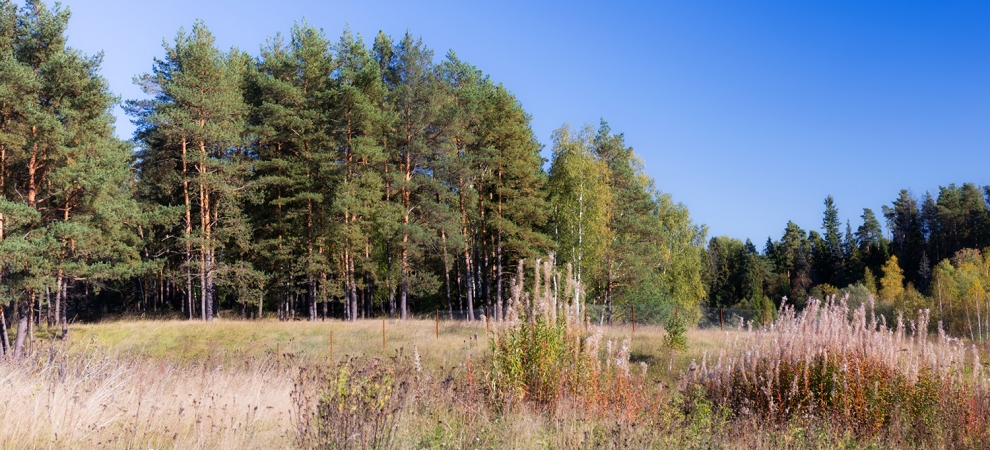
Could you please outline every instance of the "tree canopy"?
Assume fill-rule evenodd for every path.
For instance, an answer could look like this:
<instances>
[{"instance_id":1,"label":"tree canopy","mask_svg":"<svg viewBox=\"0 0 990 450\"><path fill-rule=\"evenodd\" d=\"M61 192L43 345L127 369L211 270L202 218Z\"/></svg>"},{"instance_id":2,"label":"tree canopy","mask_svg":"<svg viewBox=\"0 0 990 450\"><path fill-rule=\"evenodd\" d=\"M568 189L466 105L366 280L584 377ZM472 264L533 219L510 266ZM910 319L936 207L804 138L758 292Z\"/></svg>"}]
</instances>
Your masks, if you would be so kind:
<instances>
[{"instance_id":1,"label":"tree canopy","mask_svg":"<svg viewBox=\"0 0 990 450\"><path fill-rule=\"evenodd\" d=\"M100 57L88 57L65 45L69 11L31 0L23 8L0 0L0 303L18 326L17 343L2 350L22 352L24 329L42 320L64 325L66 314L94 320L109 314L166 314L208 321L219 315L346 320L385 315L404 318L438 309L474 320L486 312L496 320L504 315L510 273L520 260L550 258L583 281L587 301L607 305L634 303L671 304L697 309L705 297L703 278L706 228L693 223L686 208L658 190L624 137L602 121L597 129L561 127L554 133L552 159L547 162L530 125L531 118L511 91L451 51L441 58L410 32L395 40L381 32L370 42L346 29L337 40L304 21L269 39L254 56L238 49L220 49L205 23L196 22L166 41L147 72L134 78L146 97L122 102L138 129L129 143L114 138L112 109L118 102L99 73Z\"/></svg>"}]
</instances>

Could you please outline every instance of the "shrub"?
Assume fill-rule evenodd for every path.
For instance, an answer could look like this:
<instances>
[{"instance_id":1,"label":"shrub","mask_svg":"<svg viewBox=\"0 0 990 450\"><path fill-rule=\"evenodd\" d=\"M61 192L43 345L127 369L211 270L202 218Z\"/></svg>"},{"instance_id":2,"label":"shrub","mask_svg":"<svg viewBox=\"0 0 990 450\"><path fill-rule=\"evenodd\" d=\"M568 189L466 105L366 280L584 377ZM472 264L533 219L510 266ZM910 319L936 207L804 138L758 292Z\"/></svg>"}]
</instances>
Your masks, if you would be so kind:
<instances>
[{"instance_id":1,"label":"shrub","mask_svg":"<svg viewBox=\"0 0 990 450\"><path fill-rule=\"evenodd\" d=\"M531 291L526 291L524 281L524 264L520 262L518 271L512 283L511 302L507 310L508 322L495 332L490 342L490 369L486 374L488 394L491 404L500 410L519 402L528 401L542 408L552 408L564 397L588 406L615 405L621 397L628 406L637 404L632 398L637 394L630 386L629 340L624 341L621 346L607 340L602 348L603 330L599 327L582 323L583 303L580 299L581 287L571 275L569 267L565 275L554 270L552 259L544 262L537 261L534 268L534 279Z\"/></svg>"},{"instance_id":2,"label":"shrub","mask_svg":"<svg viewBox=\"0 0 990 450\"><path fill-rule=\"evenodd\" d=\"M686 324L683 318L676 314L672 314L665 322L664 327L666 333L663 339L665 346L673 352L680 352L687 348Z\"/></svg>"},{"instance_id":3,"label":"shrub","mask_svg":"<svg viewBox=\"0 0 990 450\"><path fill-rule=\"evenodd\" d=\"M319 449L360 448L391 448L398 421L398 414L403 407L411 371L408 364L399 364L399 357L388 360L372 359L359 366L353 358L326 370L315 369L311 372L301 369L293 395L297 412L297 438L301 447ZM314 407L313 398L306 396L306 392L313 392L312 385L318 386Z\"/></svg>"}]
</instances>

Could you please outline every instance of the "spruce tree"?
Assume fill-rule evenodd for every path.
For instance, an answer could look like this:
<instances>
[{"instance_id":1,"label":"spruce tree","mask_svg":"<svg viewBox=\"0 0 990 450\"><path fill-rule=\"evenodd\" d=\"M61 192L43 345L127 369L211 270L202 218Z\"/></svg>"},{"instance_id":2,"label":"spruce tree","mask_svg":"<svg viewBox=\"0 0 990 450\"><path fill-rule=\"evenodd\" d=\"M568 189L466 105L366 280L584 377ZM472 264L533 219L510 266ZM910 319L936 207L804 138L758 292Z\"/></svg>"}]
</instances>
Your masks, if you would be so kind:
<instances>
[{"instance_id":1,"label":"spruce tree","mask_svg":"<svg viewBox=\"0 0 990 450\"><path fill-rule=\"evenodd\" d=\"M897 200L893 201L892 207L883 206L883 213L887 220L892 238L891 246L908 281L916 281L920 260L925 248L925 242L918 202L907 190L901 190Z\"/></svg>"},{"instance_id":2,"label":"spruce tree","mask_svg":"<svg viewBox=\"0 0 990 450\"><path fill-rule=\"evenodd\" d=\"M840 285L843 276L842 265L843 261L842 242L842 236L839 228L840 222L837 209L835 206L833 197L830 195L825 198L825 210L822 225L824 244L823 258L820 276L823 282L827 282L834 286Z\"/></svg>"}]
</instances>

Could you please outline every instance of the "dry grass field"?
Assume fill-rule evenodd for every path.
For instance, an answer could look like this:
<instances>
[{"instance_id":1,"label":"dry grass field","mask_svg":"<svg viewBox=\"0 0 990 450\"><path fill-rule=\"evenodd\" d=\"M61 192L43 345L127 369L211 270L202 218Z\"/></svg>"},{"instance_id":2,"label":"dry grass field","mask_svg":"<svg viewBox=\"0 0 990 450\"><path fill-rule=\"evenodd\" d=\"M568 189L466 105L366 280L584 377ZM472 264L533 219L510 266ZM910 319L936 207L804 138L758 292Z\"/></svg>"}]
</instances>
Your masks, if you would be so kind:
<instances>
[{"instance_id":1,"label":"dry grass field","mask_svg":"<svg viewBox=\"0 0 990 450\"><path fill-rule=\"evenodd\" d=\"M0 448L220 449L281 448L849 448L987 448L990 441L990 384L983 366L986 348L944 336L913 332L928 328L924 321L886 329L861 310L851 311L842 304L813 304L801 314L785 313L768 327L752 331L687 329L687 348L672 353L666 331L656 326L585 328L567 317L487 327L483 322L439 322L424 320L396 321L384 321L335 322L215 321L211 323L176 321L122 321L72 326L69 340L37 340L31 357L0 362Z\"/></svg>"},{"instance_id":2,"label":"dry grass field","mask_svg":"<svg viewBox=\"0 0 990 450\"><path fill-rule=\"evenodd\" d=\"M0 385L4 386L0 404L0 448L296 448L298 416L292 394L301 367L325 367L352 356L360 360L418 354L423 372L433 374L462 373L467 360L480 366L490 348L484 322L440 322L440 338L436 338L436 324L432 321L385 321L385 348L382 344L382 321L331 322L217 321L210 323L175 321L122 321L72 326L69 341L37 340L31 358L0 363ZM668 379L664 366L670 357L661 344L663 332L659 327L639 326L633 334L630 327L605 328L606 337L618 340L632 336L631 360L648 362L652 379ZM690 353L676 355L678 369L705 350L717 348L726 335L716 330L692 330L688 332ZM514 429L511 440L517 448L536 445L527 439L541 427L538 412L517 416L504 425ZM407 421L422 421L422 417L407 416ZM449 422L463 419L451 416Z\"/></svg>"}]
</instances>

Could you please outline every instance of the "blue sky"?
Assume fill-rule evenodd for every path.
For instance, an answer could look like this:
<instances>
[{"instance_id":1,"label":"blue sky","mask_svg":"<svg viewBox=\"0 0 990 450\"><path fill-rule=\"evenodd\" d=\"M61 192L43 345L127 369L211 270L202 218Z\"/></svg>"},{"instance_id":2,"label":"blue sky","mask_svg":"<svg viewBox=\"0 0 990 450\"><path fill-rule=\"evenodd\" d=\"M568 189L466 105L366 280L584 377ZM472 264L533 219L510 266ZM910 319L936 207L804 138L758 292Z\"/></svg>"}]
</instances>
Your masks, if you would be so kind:
<instances>
[{"instance_id":1,"label":"blue sky","mask_svg":"<svg viewBox=\"0 0 990 450\"><path fill-rule=\"evenodd\" d=\"M397 37L410 29L441 57L450 49L514 91L533 118L533 128L549 156L550 132L563 123L596 125L602 117L635 148L658 187L689 207L695 221L709 225L709 234L752 239L760 248L768 236L778 239L789 219L806 229L820 229L825 196L834 195L842 219L858 227L864 206L878 210L895 199L900 189L909 189L917 196L950 183L990 183L990 2L714 2L710 1L597 3L586 2L300 1L65 1L74 14L69 27L69 44L88 53L105 52L103 71L115 93L126 99L142 96L130 79L151 69L153 57L162 56L162 39L172 39L179 27L203 18L223 48L235 46L255 54L267 37L287 30L303 17L336 40L346 24L370 40L380 30ZM119 113L118 134L128 139L134 127Z\"/></svg>"}]
</instances>

